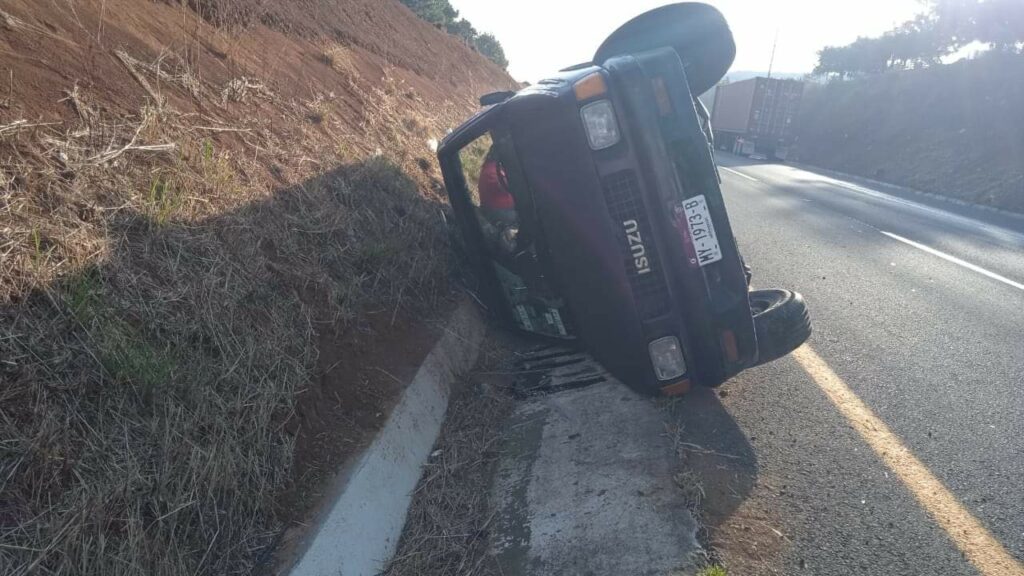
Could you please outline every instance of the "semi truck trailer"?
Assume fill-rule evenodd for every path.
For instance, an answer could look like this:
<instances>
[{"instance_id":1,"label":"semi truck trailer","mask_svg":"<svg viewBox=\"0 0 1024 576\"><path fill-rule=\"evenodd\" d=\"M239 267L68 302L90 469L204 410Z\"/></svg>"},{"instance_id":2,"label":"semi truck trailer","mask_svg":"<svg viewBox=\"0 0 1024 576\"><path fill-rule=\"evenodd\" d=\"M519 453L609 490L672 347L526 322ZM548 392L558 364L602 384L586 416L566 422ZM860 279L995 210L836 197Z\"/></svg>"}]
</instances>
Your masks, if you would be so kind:
<instances>
[{"instance_id":1,"label":"semi truck trailer","mask_svg":"<svg viewBox=\"0 0 1024 576\"><path fill-rule=\"evenodd\" d=\"M785 161L795 140L795 127L805 85L799 80L759 77L717 86L715 93L711 121L714 131L716 144L719 149L747 156L763 155L767 159Z\"/></svg>"}]
</instances>

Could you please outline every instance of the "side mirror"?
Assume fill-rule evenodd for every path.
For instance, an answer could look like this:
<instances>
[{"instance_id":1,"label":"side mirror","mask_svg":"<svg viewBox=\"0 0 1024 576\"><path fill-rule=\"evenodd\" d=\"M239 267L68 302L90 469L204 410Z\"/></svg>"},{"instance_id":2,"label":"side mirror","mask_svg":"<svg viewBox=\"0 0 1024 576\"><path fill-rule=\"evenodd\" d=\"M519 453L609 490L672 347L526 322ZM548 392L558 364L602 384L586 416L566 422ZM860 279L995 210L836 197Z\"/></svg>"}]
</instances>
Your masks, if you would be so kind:
<instances>
[{"instance_id":1,"label":"side mirror","mask_svg":"<svg viewBox=\"0 0 1024 576\"><path fill-rule=\"evenodd\" d=\"M481 106L485 107L502 103L512 97L516 93L509 91L500 91L486 94L480 97L479 101Z\"/></svg>"}]
</instances>

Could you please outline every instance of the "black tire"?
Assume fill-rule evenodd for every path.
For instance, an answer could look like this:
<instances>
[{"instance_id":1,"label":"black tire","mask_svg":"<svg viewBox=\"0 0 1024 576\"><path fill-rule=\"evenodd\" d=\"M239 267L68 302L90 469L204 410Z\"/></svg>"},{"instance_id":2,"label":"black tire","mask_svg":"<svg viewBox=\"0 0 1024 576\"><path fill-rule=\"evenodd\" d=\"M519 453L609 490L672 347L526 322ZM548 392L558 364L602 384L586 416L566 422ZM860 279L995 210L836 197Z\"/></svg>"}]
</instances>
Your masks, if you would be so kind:
<instances>
[{"instance_id":1,"label":"black tire","mask_svg":"<svg viewBox=\"0 0 1024 576\"><path fill-rule=\"evenodd\" d=\"M763 364L785 356L800 346L810 337L812 330L809 314L805 302L800 294L784 290L773 289L752 291L748 295L754 319L759 353L758 364Z\"/></svg>"}]
</instances>

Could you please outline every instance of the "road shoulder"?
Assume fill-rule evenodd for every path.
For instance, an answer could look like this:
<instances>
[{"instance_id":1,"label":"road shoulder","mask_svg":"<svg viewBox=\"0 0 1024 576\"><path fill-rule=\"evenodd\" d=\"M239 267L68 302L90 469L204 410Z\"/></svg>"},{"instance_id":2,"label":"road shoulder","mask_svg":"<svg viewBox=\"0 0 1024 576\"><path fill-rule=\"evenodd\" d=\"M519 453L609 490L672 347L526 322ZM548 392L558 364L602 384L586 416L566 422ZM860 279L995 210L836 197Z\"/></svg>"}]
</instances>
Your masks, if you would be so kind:
<instances>
[{"instance_id":1,"label":"road shoulder","mask_svg":"<svg viewBox=\"0 0 1024 576\"><path fill-rule=\"evenodd\" d=\"M425 574L527 575L568 574L693 575L707 563L707 554L698 539L700 528L692 507L700 501L701 486L685 484L694 478L686 473L679 455L680 429L664 401L641 397L609 376L596 383L591 370L604 372L582 353L560 350L550 353L501 333L489 334L480 364L462 381L452 400L444 429L421 478L398 552L386 576Z\"/></svg>"}]
</instances>

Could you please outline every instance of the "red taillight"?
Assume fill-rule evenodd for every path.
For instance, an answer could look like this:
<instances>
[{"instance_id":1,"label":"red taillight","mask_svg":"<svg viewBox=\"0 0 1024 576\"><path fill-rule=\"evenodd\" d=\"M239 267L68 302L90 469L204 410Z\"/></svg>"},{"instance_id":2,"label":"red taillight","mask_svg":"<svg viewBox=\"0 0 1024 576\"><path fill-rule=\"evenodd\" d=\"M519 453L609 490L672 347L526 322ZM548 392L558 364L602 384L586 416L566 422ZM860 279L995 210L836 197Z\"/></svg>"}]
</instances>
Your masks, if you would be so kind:
<instances>
[{"instance_id":1,"label":"red taillight","mask_svg":"<svg viewBox=\"0 0 1024 576\"><path fill-rule=\"evenodd\" d=\"M665 82L662 77L656 77L652 79L652 87L659 112L662 117L667 117L673 115L673 110L670 96Z\"/></svg>"},{"instance_id":2,"label":"red taillight","mask_svg":"<svg viewBox=\"0 0 1024 576\"><path fill-rule=\"evenodd\" d=\"M691 388L691 380L682 380L682 381L669 385L665 386L660 389L663 395L668 396L678 396L683 395L689 392Z\"/></svg>"},{"instance_id":3,"label":"red taillight","mask_svg":"<svg viewBox=\"0 0 1024 576\"><path fill-rule=\"evenodd\" d=\"M739 358L739 354L736 336L732 330L723 330L720 335L721 346L727 360L732 363L738 362Z\"/></svg>"}]
</instances>

